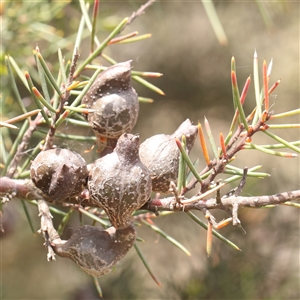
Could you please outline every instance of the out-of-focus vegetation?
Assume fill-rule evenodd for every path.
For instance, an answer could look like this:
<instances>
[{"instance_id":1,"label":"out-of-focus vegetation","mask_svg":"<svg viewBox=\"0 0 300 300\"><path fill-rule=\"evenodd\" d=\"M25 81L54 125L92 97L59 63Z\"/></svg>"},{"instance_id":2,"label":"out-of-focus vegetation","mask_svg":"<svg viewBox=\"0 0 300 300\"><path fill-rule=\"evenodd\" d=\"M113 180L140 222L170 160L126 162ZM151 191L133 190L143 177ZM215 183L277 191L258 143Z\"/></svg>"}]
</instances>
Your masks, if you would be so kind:
<instances>
[{"instance_id":1,"label":"out-of-focus vegetation","mask_svg":"<svg viewBox=\"0 0 300 300\"><path fill-rule=\"evenodd\" d=\"M152 38L141 43L110 46L106 51L118 61L133 60L133 69L161 72L165 75L158 82L166 94L165 98L136 85L137 91L156 100L153 104L141 104L141 112L134 132L140 132L141 141L156 133L170 133L187 117L195 122L202 121L204 115L209 119L215 134L228 128L233 113L230 79L230 59L233 54L237 62L237 73L242 83L252 71L252 60L254 49L258 52L260 62L273 58L274 64L272 75L273 80L281 79L280 87L270 101L276 112L297 108L299 104L299 3L281 1L264 3L248 2L215 2L216 9L228 39L227 46L220 45L213 31L203 6L200 2L156 2L125 31L138 30L141 34L151 32ZM100 279L104 299L299 299L299 213L290 207L255 210L245 209L239 214L247 235L230 226L221 233L237 244L243 251L237 252L215 239L211 258L206 257L205 246L206 232L202 231L184 214L176 214L167 218L155 219L155 223L177 239L190 250L192 256L188 257L147 228L138 228L138 234L147 240L139 245L163 284L162 288L157 287L133 250L120 262L115 271ZM53 263L46 263L46 253L39 235L33 236L20 203L12 202L6 207L4 217L5 235L1 235L2 275L2 299L97 299L93 281L73 263L59 258ZM37 44L52 68L57 68L57 48L61 48L67 59L71 58L76 32L81 16L76 2L47 1L35 2L28 1L2 3L2 42L1 67L2 85L1 114L9 119L19 113L7 82L3 60L4 53L11 55L22 68L36 74L32 52ZM280 192L299 188L299 160L271 159L261 154L248 152L237 159L241 167L256 164L264 164L264 171L271 173L272 177L263 181L249 179L243 193L257 195ZM136 1L110 2L101 2L97 35L100 40L106 37L108 30L139 7L142 3ZM30 212L36 223L34 228L40 227L36 209L31 207ZM88 37L80 50L81 55L88 54ZM288 131L283 134L286 139L297 139L297 134ZM76 217L70 221L70 230L79 226ZM195 158L200 156L200 148L195 147L191 155ZM266 136L259 136L255 138L263 143ZM255 98L251 90L246 99Z\"/></svg>"}]
</instances>

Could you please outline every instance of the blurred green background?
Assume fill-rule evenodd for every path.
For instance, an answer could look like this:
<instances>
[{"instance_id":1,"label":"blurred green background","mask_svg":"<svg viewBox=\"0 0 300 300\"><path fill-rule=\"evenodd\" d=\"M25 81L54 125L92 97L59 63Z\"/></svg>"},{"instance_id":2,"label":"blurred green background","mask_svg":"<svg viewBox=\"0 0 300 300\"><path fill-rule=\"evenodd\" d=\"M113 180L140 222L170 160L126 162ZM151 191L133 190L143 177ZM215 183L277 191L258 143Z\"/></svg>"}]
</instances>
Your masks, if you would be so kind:
<instances>
[{"instance_id":1,"label":"blurred green background","mask_svg":"<svg viewBox=\"0 0 300 300\"><path fill-rule=\"evenodd\" d=\"M215 7L228 39L228 45L220 45L217 39L201 1L159 1L150 7L123 32L127 33L137 30L141 34L152 32L152 38L138 43L111 46L104 51L118 61L132 60L133 70L162 72L165 76L150 81L165 91L166 96L160 96L135 83L133 84L140 96L151 97L156 101L152 104L140 104L140 117L133 133L139 133L142 141L153 134L173 132L182 121L189 117L194 123L203 122L204 115L208 118L216 138L220 132L227 133L233 115L230 76L230 62L233 54L236 60L238 83L241 90L246 79L253 71L252 62L255 48L261 67L264 58L268 64L272 57L274 62L270 84L281 78L281 83L270 100L273 110L277 113L299 108L299 3L286 1L264 2L255 1L239 2L215 1ZM244 251L238 252L214 238L212 255L207 259L205 250L206 232L183 213L155 219L155 223L189 249L192 254L190 258L148 228L140 227L137 234L146 241L138 244L161 282L163 287L156 286L133 249L110 274L100 279L104 299L300 299L299 272L299 211L288 207L278 207L273 209L244 209L240 211L240 218L247 234L243 235L239 230L230 226L221 230L222 234L237 244ZM1 299L98 299L91 277L82 272L73 262L58 257L56 262L48 264L41 236L32 234L21 204L16 200L5 206L4 223L6 231L1 237ZM61 48L67 59L71 58L76 32L81 17L78 2L46 1L40 2L24 1L2 3L2 54L10 54L24 70L28 70L34 75L34 62L32 51L37 44L53 71L57 62L57 47ZM249 150L240 152L234 164L240 167L264 164L262 171L271 173L272 177L262 180L248 180L243 195L256 195L271 194L300 188L299 171L299 158L287 159L269 156ZM136 1L101 1L97 36L102 41L112 28L138 8L144 2ZM2 115L9 118L19 113L9 89L2 59L1 65L2 97ZM58 145L84 150L92 146L87 143L79 143L57 140ZM299 130L273 131L290 141L299 139ZM255 103L252 85L246 100L245 109L247 113L251 112ZM191 154L193 159L200 158L199 169L205 166L197 143ZM89 38L79 49L83 60L89 52ZM29 207L37 231L39 227L37 208ZM73 216L65 236L78 226L78 216ZM265 135L256 134L254 143L263 144L270 142ZM281 122L290 123L300 123L299 116L295 116ZM220 219L227 216L221 213L213 212ZM23 98L28 97L25 90L20 86ZM88 161L95 159L89 154L84 155ZM108 64L103 60L99 59L99 63ZM29 107L32 100L27 98Z\"/></svg>"}]
</instances>

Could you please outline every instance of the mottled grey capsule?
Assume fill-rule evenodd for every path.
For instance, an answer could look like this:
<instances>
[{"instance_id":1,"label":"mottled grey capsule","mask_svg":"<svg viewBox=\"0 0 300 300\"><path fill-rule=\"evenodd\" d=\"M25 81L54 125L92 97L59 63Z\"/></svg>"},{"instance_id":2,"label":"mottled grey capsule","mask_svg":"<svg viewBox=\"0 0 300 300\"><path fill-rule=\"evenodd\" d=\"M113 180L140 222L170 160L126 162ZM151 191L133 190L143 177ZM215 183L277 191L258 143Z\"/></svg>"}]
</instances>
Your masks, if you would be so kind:
<instances>
[{"instance_id":1,"label":"mottled grey capsule","mask_svg":"<svg viewBox=\"0 0 300 300\"><path fill-rule=\"evenodd\" d=\"M86 225L78 228L67 241L58 241L53 243L53 248L57 255L69 258L76 262L79 267L89 274L97 277L102 276L110 272L114 265L123 258L133 245L136 238L136 232L133 225L121 230L117 230L113 227L108 228L107 230L97 227Z\"/></svg>"},{"instance_id":2,"label":"mottled grey capsule","mask_svg":"<svg viewBox=\"0 0 300 300\"><path fill-rule=\"evenodd\" d=\"M45 196L45 200L52 202L53 201L61 202L70 197L76 196L82 191L87 180L88 174L86 163L84 159L76 152L66 149L55 148L57 149L50 149L39 153L32 163L30 170L31 179L37 188L41 190Z\"/></svg>"},{"instance_id":3,"label":"mottled grey capsule","mask_svg":"<svg viewBox=\"0 0 300 300\"><path fill-rule=\"evenodd\" d=\"M156 192L167 193L169 189L171 181L177 182L179 164L180 152L174 138L182 139L182 135L186 135L187 149L188 154L193 147L197 134L197 126L193 125L189 119L186 119L172 135L161 134L155 135L149 138L142 143L139 151L141 160L150 171L152 180L152 190Z\"/></svg>"},{"instance_id":4,"label":"mottled grey capsule","mask_svg":"<svg viewBox=\"0 0 300 300\"><path fill-rule=\"evenodd\" d=\"M90 194L92 203L97 206L103 208L106 212L113 226L118 229L125 228L131 224L132 220L132 213L146 203L150 196L151 192L151 179L150 172L140 160L139 155L139 137L125 132L119 139L113 152L97 160L90 172L88 183L88 187Z\"/></svg>"},{"instance_id":5,"label":"mottled grey capsule","mask_svg":"<svg viewBox=\"0 0 300 300\"><path fill-rule=\"evenodd\" d=\"M97 135L108 138L118 138L125 132L130 132L136 123L139 110L139 105L138 96L131 84L131 68L130 61L119 63L112 66L100 73L82 100L82 102L88 108L94 109L96 112L89 113L87 117L90 127L94 130Z\"/></svg>"}]
</instances>

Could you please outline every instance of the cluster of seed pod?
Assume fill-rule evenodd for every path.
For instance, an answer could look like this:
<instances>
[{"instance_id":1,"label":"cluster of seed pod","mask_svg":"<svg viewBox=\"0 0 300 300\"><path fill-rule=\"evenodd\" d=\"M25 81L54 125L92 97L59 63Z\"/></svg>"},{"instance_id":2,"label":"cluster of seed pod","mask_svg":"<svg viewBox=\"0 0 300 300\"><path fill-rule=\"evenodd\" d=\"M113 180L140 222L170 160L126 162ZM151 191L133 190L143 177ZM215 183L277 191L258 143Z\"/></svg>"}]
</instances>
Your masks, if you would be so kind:
<instances>
[{"instance_id":1,"label":"cluster of seed pod","mask_svg":"<svg viewBox=\"0 0 300 300\"><path fill-rule=\"evenodd\" d=\"M197 135L197 126L193 125L189 119L186 119L172 135L160 134L152 136L143 142L140 147L140 157L142 161L150 171L152 180L152 190L161 193L168 193L171 181L176 182L178 177L180 151L175 141L175 137L181 140L183 135L186 137L186 142L187 152L189 153L193 146Z\"/></svg>"},{"instance_id":2,"label":"cluster of seed pod","mask_svg":"<svg viewBox=\"0 0 300 300\"><path fill-rule=\"evenodd\" d=\"M85 161L78 153L65 149L57 148L55 149L51 149L40 152L34 160L31 166L30 175L33 182L43 193L45 199L50 202L63 202L70 197L78 195L83 189L88 175L87 166Z\"/></svg>"},{"instance_id":3,"label":"cluster of seed pod","mask_svg":"<svg viewBox=\"0 0 300 300\"><path fill-rule=\"evenodd\" d=\"M163 193L168 192L171 181L177 181L180 152L175 141L175 137L181 139L185 134L187 142L187 150L190 151L194 143L197 132L197 128L187 118L172 135L161 134L151 137L139 146L139 136L129 133L136 123L139 109L137 94L131 85L131 77L130 62L123 62L108 68L100 74L81 102L94 111L87 115L87 121L97 137L118 139L116 145L112 152L96 160L89 171L83 158L78 154L66 149L53 149L41 152L32 163L30 175L33 182L42 192L46 200L53 202L61 202L79 194L86 184L89 191L91 204L104 209L113 226L106 230L96 227L84 226L75 231L69 240L53 245L55 251L59 256L71 258L86 272L94 276L101 276L109 272L114 265L127 253L134 243L136 234L133 224L132 213L144 205L149 199L152 191Z\"/></svg>"},{"instance_id":4,"label":"cluster of seed pod","mask_svg":"<svg viewBox=\"0 0 300 300\"><path fill-rule=\"evenodd\" d=\"M79 227L72 235L69 240L56 242L53 243L53 248L56 254L60 256L72 259L82 269L87 273L95 277L102 276L110 272L114 265L124 257L134 244L136 237L136 232L133 225L121 230L117 230L113 227L111 227L106 230L98 227L85 225L86 226Z\"/></svg>"},{"instance_id":5,"label":"cluster of seed pod","mask_svg":"<svg viewBox=\"0 0 300 300\"><path fill-rule=\"evenodd\" d=\"M132 213L144 205L149 200L152 186L150 172L140 160L139 155L139 137L125 132L119 139L113 152L97 160L91 170L88 182L88 186L91 198L94 205L103 208L106 212L113 226L118 229L123 229L129 226L132 222Z\"/></svg>"},{"instance_id":6,"label":"cluster of seed pod","mask_svg":"<svg viewBox=\"0 0 300 300\"><path fill-rule=\"evenodd\" d=\"M96 135L107 138L119 138L124 132L131 132L138 118L139 106L138 96L131 84L131 64L129 60L128 62L119 63L108 68L104 71L100 73L82 100L82 104L85 104L87 108L91 108L95 111L88 114L87 119L90 126L94 131Z\"/></svg>"}]
</instances>

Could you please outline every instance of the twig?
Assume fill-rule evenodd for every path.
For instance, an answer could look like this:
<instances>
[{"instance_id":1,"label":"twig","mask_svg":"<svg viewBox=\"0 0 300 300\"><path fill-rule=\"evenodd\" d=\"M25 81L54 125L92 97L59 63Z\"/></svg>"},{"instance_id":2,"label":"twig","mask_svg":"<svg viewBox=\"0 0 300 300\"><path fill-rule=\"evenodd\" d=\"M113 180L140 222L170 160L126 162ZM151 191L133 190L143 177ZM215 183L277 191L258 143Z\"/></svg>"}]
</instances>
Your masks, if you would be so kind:
<instances>
[{"instance_id":1,"label":"twig","mask_svg":"<svg viewBox=\"0 0 300 300\"><path fill-rule=\"evenodd\" d=\"M170 187L169 191L173 193L174 197L175 200L174 205L177 205L177 203L180 203L181 196L179 196L179 193L176 185L172 180L170 183Z\"/></svg>"},{"instance_id":2,"label":"twig","mask_svg":"<svg viewBox=\"0 0 300 300\"><path fill-rule=\"evenodd\" d=\"M55 254L53 249L52 248L51 243L55 241L55 243L61 243L61 240L58 234L53 225L52 218L48 205L44 200L38 200L39 217L41 218L41 228L39 231L43 236L45 240L44 246L45 245L48 251L47 256L47 260L50 261L55 260Z\"/></svg>"},{"instance_id":3,"label":"twig","mask_svg":"<svg viewBox=\"0 0 300 300\"><path fill-rule=\"evenodd\" d=\"M243 176L235 192L235 196L239 196L241 194L242 190L246 183L248 169L246 166L244 169Z\"/></svg>"},{"instance_id":4,"label":"twig","mask_svg":"<svg viewBox=\"0 0 300 300\"><path fill-rule=\"evenodd\" d=\"M200 200L200 201L183 205L181 203L180 207L174 210L179 211L210 209L218 209L225 210L226 207L233 208L234 203L238 203L239 207L260 208L269 205L276 205L284 203L288 201L300 201L300 190L295 190L293 191L285 192L272 195L258 196L236 196L232 195L228 197L226 195L221 198L219 203L214 197L207 200ZM13 193L15 198L22 199L37 199L41 195L38 189L32 184L31 180L12 179L7 177L0 177L0 197ZM143 206L139 209L148 210L153 212L160 211L173 211L172 207L175 201L174 196L160 199L156 198L150 200ZM86 189L83 194L71 199L76 199L77 204L81 204L84 199L87 205L93 207L92 203L89 202L88 192ZM181 200L189 200L185 198Z\"/></svg>"},{"instance_id":5,"label":"twig","mask_svg":"<svg viewBox=\"0 0 300 300\"><path fill-rule=\"evenodd\" d=\"M131 16L130 16L126 25L127 26L133 22L134 20L134 19L143 14L147 7L148 7L156 1L157 0L148 0L145 4L140 7L136 12L133 12ZM123 30L125 28L124 26Z\"/></svg>"},{"instance_id":6,"label":"twig","mask_svg":"<svg viewBox=\"0 0 300 300\"><path fill-rule=\"evenodd\" d=\"M206 200L201 200L197 202L183 205L178 209L181 211L193 210L212 209L219 209L224 210L224 208L228 207L232 208L236 202L240 208L241 207L260 208L269 205L276 205L281 204L288 201L300 201L300 190L296 190L294 191L284 192L273 195L259 196L239 196L237 197L233 195L229 197L225 196L221 198L221 202L219 203L213 198ZM170 197L166 198L160 199L155 199L151 200L144 205L141 209L146 209L150 211L170 211L170 204L174 202L174 197Z\"/></svg>"},{"instance_id":7,"label":"twig","mask_svg":"<svg viewBox=\"0 0 300 300\"><path fill-rule=\"evenodd\" d=\"M72 84L77 63L79 56L78 49L76 48L72 61L68 78L67 85L65 88L60 101L59 107L55 115L52 120L51 125L49 129L46 137L45 140L44 150L51 149L53 148L53 141L55 134L56 130L56 126L55 125L57 121L62 114L64 110L64 108L63 108L65 104L68 100L70 96L70 92L67 88Z\"/></svg>"},{"instance_id":8,"label":"twig","mask_svg":"<svg viewBox=\"0 0 300 300\"><path fill-rule=\"evenodd\" d=\"M29 127L26 131L22 139L22 141L18 147L17 151L8 168L8 170L6 174L7 177L11 178L13 177L22 158L26 149L27 149L30 139L32 135L36 130L38 125L42 118L42 116L40 112L33 121L29 117L28 119L29 123Z\"/></svg>"}]
</instances>

